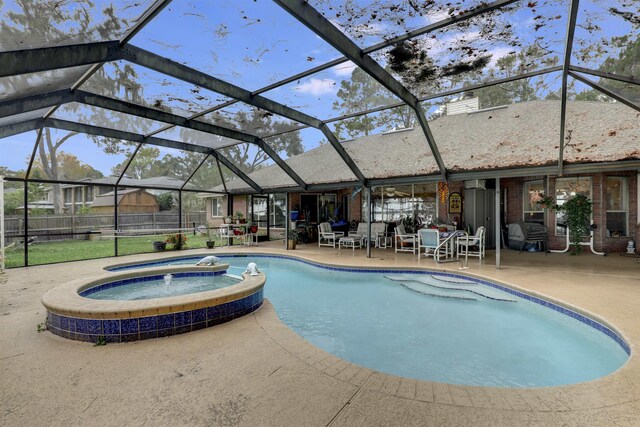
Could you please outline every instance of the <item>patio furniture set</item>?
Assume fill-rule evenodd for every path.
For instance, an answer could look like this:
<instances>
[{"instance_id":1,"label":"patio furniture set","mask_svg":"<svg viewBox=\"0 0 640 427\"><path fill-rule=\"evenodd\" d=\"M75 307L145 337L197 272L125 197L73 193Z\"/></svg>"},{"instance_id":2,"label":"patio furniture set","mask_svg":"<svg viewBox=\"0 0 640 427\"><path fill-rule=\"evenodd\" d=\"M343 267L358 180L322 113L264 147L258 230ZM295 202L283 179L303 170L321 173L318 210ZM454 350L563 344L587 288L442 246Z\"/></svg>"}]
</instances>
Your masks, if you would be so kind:
<instances>
[{"instance_id":1,"label":"patio furniture set","mask_svg":"<svg viewBox=\"0 0 640 427\"><path fill-rule=\"evenodd\" d=\"M479 227L475 235L470 236L465 232L451 227L444 231L437 229L422 229L415 233L407 233L403 225L399 223L392 234L387 232L387 223L371 223L371 238L367 239L367 223L359 223L357 230L351 231L345 236L344 232L333 231L329 223L325 222L318 225L318 247L326 246L339 249L348 248L354 250L372 244L377 248L383 248L394 247L396 253L401 252L410 252L417 255L419 259L424 256L432 256L438 262L441 258L458 257L462 255L475 256L481 259L485 257L485 227Z\"/></svg>"}]
</instances>

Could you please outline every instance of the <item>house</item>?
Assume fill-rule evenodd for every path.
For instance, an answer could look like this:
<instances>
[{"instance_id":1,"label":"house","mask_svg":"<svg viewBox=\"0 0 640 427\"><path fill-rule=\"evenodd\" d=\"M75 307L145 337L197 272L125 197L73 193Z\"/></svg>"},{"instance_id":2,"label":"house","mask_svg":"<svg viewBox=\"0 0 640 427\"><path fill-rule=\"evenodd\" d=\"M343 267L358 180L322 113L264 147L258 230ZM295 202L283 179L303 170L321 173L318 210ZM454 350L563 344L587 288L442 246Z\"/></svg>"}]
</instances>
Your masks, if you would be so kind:
<instances>
[{"instance_id":1,"label":"house","mask_svg":"<svg viewBox=\"0 0 640 427\"><path fill-rule=\"evenodd\" d=\"M637 241L640 231L638 223L638 161L640 157L640 129L636 112L618 102L568 101L563 176L557 176L558 148L560 141L560 101L538 100L505 106L446 115L431 121L430 127L451 177L448 183L438 182L438 168L422 130L410 128L366 136L341 143L365 176L380 179L396 179L403 184L372 187L372 221L394 222L406 211L419 213L427 220L453 222L475 229L482 225L487 227L488 247L494 246L495 176L500 176L502 224L523 220L543 223L549 231L551 249L563 249L566 244L566 230L560 226L563 218L552 211L542 209L536 202L541 195L552 195L559 204L574 194L585 194L593 203L594 242L597 249L609 252L623 251L630 239ZM294 171L304 170L306 181L326 182L328 169L334 182L344 182L344 188L320 193L289 192L289 206L307 207L313 222L327 220L323 205L332 204L338 218L357 222L366 217L367 207L351 172L344 162L328 163L330 143L285 160ZM264 167L248 175L265 186L287 189L290 179L279 167ZM228 211L226 196L211 196L206 210L209 218L218 219ZM252 196L233 196L233 209L249 212ZM451 193L458 193L462 200L462 213L450 213L447 204ZM247 185L238 179L225 183L228 190L245 192ZM486 179L474 180L454 178L480 172ZM221 185L216 191L224 191Z\"/></svg>"},{"instance_id":2,"label":"house","mask_svg":"<svg viewBox=\"0 0 640 427\"><path fill-rule=\"evenodd\" d=\"M64 212L71 214L77 213L82 208L93 208L94 198L113 191L113 187L118 180L118 177L111 176L103 178L87 178L80 180L80 184L61 184ZM184 181L169 177L155 177L140 179L125 177L118 184L125 186L138 186L143 188L147 188L147 192L156 196L181 188L184 183ZM49 205L53 206L53 191L52 187L45 188L45 200ZM120 191L124 191L126 187L121 187Z\"/></svg>"},{"instance_id":3,"label":"house","mask_svg":"<svg viewBox=\"0 0 640 427\"><path fill-rule=\"evenodd\" d=\"M152 213L160 211L156 196L143 189L126 189L118 191L117 198L118 213ZM100 214L114 213L114 192L112 191L98 196L92 202L92 209L95 213Z\"/></svg>"}]
</instances>

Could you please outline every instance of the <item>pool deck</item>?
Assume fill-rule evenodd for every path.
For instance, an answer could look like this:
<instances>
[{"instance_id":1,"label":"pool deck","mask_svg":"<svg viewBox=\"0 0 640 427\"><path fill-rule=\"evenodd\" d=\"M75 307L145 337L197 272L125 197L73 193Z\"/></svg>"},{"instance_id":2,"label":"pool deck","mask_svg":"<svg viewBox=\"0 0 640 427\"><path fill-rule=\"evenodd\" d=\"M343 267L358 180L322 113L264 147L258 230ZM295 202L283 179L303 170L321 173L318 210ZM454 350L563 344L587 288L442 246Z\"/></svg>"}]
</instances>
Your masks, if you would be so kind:
<instances>
[{"instance_id":1,"label":"pool deck","mask_svg":"<svg viewBox=\"0 0 640 427\"><path fill-rule=\"evenodd\" d=\"M612 254L607 257L585 254L575 257L564 254L502 252L503 268L496 271L492 251L482 265L470 258L468 273L510 284L530 292L542 294L589 313L613 326L631 344L632 356L624 367L604 378L571 386L522 389L459 386L394 377L348 363L309 344L280 322L269 302L251 315L218 326L171 337L129 343L100 346L63 339L48 332L37 333L37 325L45 320L45 310L40 301L46 290L74 279L100 274L106 265L178 255L258 252L293 255L320 262L349 266L378 267L421 267L458 272L458 263L437 265L430 259L419 260L409 253L394 254L393 249L373 249L371 258L366 258L366 250L341 250L302 244L294 251L281 250L282 243L273 242L255 247L238 247L138 255L9 270L0 280L0 425L108 425L323 426L503 425L640 426L640 270L638 258Z\"/></svg>"}]
</instances>

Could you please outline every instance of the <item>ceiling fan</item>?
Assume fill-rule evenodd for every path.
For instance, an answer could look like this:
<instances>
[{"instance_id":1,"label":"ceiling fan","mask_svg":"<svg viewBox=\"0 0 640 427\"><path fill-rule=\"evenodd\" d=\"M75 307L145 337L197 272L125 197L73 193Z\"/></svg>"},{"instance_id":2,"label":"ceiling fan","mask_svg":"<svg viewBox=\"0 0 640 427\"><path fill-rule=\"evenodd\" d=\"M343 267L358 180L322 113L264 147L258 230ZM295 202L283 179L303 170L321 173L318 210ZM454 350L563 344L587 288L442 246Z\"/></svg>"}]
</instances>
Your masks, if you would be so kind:
<instances>
[{"instance_id":1,"label":"ceiling fan","mask_svg":"<svg viewBox=\"0 0 640 427\"><path fill-rule=\"evenodd\" d=\"M390 197L409 197L410 195L411 194L401 191L395 189L397 188L393 187L387 187L382 189L385 196Z\"/></svg>"}]
</instances>

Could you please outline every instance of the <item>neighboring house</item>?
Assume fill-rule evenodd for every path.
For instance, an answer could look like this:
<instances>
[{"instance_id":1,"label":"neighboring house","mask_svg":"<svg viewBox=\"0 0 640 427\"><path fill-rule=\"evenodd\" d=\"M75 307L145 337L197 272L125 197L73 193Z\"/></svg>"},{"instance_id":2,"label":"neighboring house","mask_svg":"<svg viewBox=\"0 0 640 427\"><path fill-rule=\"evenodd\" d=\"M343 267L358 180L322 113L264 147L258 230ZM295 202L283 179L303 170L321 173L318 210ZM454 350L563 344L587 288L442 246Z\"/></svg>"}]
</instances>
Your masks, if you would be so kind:
<instances>
[{"instance_id":1,"label":"neighboring house","mask_svg":"<svg viewBox=\"0 0 640 427\"><path fill-rule=\"evenodd\" d=\"M51 213L51 215L54 211L54 205L47 201L36 201L28 203L27 208L28 213L32 213L35 210L42 212ZM16 214L22 213L24 210L24 205L15 208Z\"/></svg>"},{"instance_id":2,"label":"neighboring house","mask_svg":"<svg viewBox=\"0 0 640 427\"><path fill-rule=\"evenodd\" d=\"M113 191L113 185L117 182L118 177L111 176L103 178L86 178L79 181L84 183L74 184L60 184L63 197L64 212L71 214L77 213L83 207L92 208L93 204L94 198ZM127 185L145 187L157 187L155 188L146 188L147 192L156 196L164 194L171 191L180 189L185 182L169 177L156 177L141 179L135 179L124 177L120 182L121 185ZM45 188L45 201L53 206L53 192L51 187ZM120 191L125 191L126 187L122 187Z\"/></svg>"},{"instance_id":3,"label":"neighboring house","mask_svg":"<svg viewBox=\"0 0 640 427\"><path fill-rule=\"evenodd\" d=\"M126 189L118 191L117 199L118 213L152 213L160 211L156 196L143 189ZM114 213L114 191L102 194L94 199L91 207L93 212L97 214L101 214Z\"/></svg>"},{"instance_id":4,"label":"neighboring house","mask_svg":"<svg viewBox=\"0 0 640 427\"><path fill-rule=\"evenodd\" d=\"M567 126L569 140L565 139L564 165L577 165L601 162L598 173L537 175L533 170L531 177L501 178L502 215L504 224L523 220L543 223L548 229L551 249L563 249L565 245L565 230L557 225L563 220L550 210L546 212L534 203L541 194L554 196L559 204L575 193L585 194L593 203L592 222L599 227L594 231L596 249L610 252L623 251L630 239L637 241L640 234L638 183L638 166L625 168L623 161L640 159L640 127L636 112L621 103L569 101L567 109ZM421 181L420 175L437 177L438 169L421 128L390 131L341 142L343 146L366 177L384 178L403 177L412 185L375 187L372 192L372 220L394 222L403 210L417 210L426 217L451 222L455 219L473 229L481 225L487 226L488 245L494 246L494 179L467 181L449 181L446 190L434 182ZM449 174L479 171L490 178L490 170L515 170L521 176L521 169L558 165L560 101L534 101L475 111L474 104L466 99L462 108L449 108L449 115L432 120L429 124ZM326 182L328 172L332 182L344 182L344 189L318 194L289 192L289 206L308 207L313 222L323 220L324 206L341 207L336 216L349 221L360 221L367 209L352 173L344 162L336 162L330 143L285 160L294 171L303 171L306 182ZM257 169L248 176L266 187L288 188L290 180L278 166ZM227 196L210 196L212 202L207 204L208 218L219 218L215 213L226 215ZM460 192L463 202L463 213L449 214L446 193ZM234 210L248 211L251 196L234 196ZM229 191L251 192L243 181L236 179L224 183ZM220 186L212 190L224 192L224 187Z\"/></svg>"}]
</instances>

